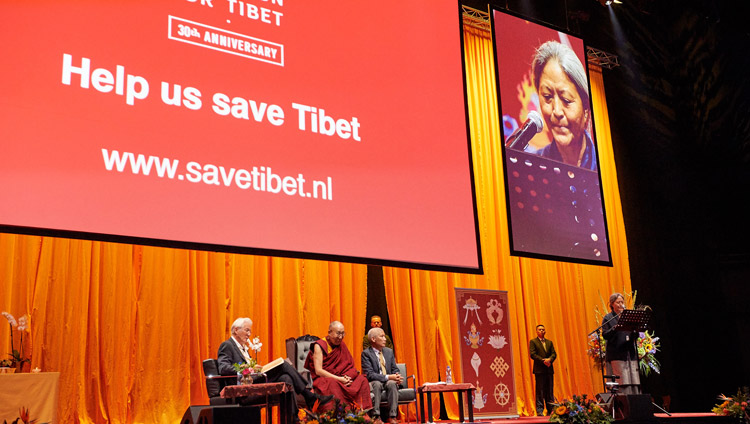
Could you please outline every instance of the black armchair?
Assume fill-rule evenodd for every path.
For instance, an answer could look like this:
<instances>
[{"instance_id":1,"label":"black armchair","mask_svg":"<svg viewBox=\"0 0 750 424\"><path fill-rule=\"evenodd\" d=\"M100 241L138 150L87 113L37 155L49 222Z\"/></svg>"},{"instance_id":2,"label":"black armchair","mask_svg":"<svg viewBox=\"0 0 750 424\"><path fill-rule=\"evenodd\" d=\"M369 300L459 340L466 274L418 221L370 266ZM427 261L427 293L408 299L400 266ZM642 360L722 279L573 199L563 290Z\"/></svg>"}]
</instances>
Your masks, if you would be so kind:
<instances>
[{"instance_id":1,"label":"black armchair","mask_svg":"<svg viewBox=\"0 0 750 424\"><path fill-rule=\"evenodd\" d=\"M297 338L290 338L286 339L286 347L287 357L291 362L291 363L307 382L307 387L312 391L312 380L310 377L310 372L304 366L307 357L313 343L319 339L318 337L310 335L305 335Z\"/></svg>"},{"instance_id":2,"label":"black armchair","mask_svg":"<svg viewBox=\"0 0 750 424\"><path fill-rule=\"evenodd\" d=\"M203 369L206 381L206 387L209 398L210 405L224 405L233 403L233 399L226 399L219 396L223 388L228 385L233 385L237 383L237 379L236 375L226 376L219 375L218 368L218 361L215 359L205 359L203 362Z\"/></svg>"}]
</instances>

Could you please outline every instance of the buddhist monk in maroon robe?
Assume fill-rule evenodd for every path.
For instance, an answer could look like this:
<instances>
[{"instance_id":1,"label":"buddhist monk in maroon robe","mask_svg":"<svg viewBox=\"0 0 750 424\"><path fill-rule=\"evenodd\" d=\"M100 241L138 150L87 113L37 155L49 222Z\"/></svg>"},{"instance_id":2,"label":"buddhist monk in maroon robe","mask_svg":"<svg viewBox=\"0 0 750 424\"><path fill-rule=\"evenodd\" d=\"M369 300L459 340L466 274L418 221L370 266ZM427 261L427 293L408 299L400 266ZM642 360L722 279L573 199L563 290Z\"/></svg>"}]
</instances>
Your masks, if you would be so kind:
<instances>
[{"instance_id":1,"label":"buddhist monk in maroon robe","mask_svg":"<svg viewBox=\"0 0 750 424\"><path fill-rule=\"evenodd\" d=\"M343 324L335 320L329 326L328 334L325 339L318 340L312 345L304 366L309 370L313 379L314 390L324 395L334 395L337 399L364 410L368 410L372 408L369 383L367 379L355 368L353 358L343 340L345 333ZM334 404L329 402L326 406L330 409Z\"/></svg>"}]
</instances>

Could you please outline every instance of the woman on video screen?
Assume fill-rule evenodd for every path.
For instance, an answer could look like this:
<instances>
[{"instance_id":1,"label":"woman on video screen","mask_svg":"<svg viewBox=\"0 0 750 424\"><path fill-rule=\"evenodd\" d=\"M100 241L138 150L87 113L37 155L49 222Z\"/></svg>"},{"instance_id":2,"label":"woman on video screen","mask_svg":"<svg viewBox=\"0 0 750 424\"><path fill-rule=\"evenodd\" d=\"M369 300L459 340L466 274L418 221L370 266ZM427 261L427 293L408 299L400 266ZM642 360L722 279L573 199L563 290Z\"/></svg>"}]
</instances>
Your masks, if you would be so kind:
<instances>
[{"instance_id":1,"label":"woman on video screen","mask_svg":"<svg viewBox=\"0 0 750 424\"><path fill-rule=\"evenodd\" d=\"M575 52L567 45L554 41L547 41L537 49L532 65L534 83L539 97L540 109L550 139L550 144L534 152L538 155L590 170L597 170L596 152L591 137L587 131L591 117L589 93L586 73L582 64Z\"/></svg>"}]
</instances>

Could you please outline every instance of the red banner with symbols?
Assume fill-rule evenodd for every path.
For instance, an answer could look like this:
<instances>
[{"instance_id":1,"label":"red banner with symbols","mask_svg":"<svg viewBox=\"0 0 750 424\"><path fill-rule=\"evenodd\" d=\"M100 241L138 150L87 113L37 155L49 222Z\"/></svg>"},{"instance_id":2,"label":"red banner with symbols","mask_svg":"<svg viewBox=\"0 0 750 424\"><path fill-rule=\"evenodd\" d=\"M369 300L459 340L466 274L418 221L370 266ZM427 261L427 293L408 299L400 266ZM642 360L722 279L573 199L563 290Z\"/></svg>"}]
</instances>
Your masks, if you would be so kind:
<instances>
[{"instance_id":1,"label":"red banner with symbols","mask_svg":"<svg viewBox=\"0 0 750 424\"><path fill-rule=\"evenodd\" d=\"M510 316L508 308L508 296L506 291L455 288L458 319L458 333L461 341L460 358L461 373L464 382L474 384L476 389L472 402L475 417L501 417L518 416L517 410L511 335L510 330Z\"/></svg>"}]
</instances>

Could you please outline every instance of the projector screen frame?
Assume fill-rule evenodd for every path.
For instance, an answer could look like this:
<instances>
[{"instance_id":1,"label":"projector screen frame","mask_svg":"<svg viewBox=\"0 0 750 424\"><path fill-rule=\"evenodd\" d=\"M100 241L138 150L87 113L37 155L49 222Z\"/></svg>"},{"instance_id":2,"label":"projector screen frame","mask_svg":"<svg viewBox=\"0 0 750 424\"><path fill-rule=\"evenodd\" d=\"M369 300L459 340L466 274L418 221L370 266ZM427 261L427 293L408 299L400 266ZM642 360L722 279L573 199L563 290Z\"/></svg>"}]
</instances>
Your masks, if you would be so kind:
<instances>
[{"instance_id":1,"label":"projector screen frame","mask_svg":"<svg viewBox=\"0 0 750 424\"><path fill-rule=\"evenodd\" d=\"M509 249L512 256L555 261L613 267L609 232L601 175L601 161L599 155L599 142L596 137L596 125L593 113L591 90L591 81L585 40L573 34L566 30L545 22L526 17L514 12L491 5L489 9L494 64L495 68L495 83L498 105L498 117L501 124L500 130L502 142L501 146L503 166L503 179L506 203L506 213L509 237ZM504 125L502 100L500 68L498 57L499 42L497 38L497 23L495 17L496 13L506 15L565 35L580 40L583 46L583 63L585 70L589 93L589 98L591 133L596 153L598 185L601 204L601 214L606 250L606 260L601 260L555 254L536 251L522 250L514 246L513 215L513 206L511 202L512 194L510 188L507 165L509 160L508 153L509 149L506 145L506 135L503 129ZM531 64L531 56L526 63ZM512 92L509 96L516 94Z\"/></svg>"},{"instance_id":2,"label":"projector screen frame","mask_svg":"<svg viewBox=\"0 0 750 424\"><path fill-rule=\"evenodd\" d=\"M482 252L477 207L477 200L474 175L468 105L466 94L466 70L465 63L461 4L458 1L455 5L459 45L454 54L460 54L461 75L462 79L460 86L463 97L463 117L466 133L466 153L469 166L467 172L469 180L466 188L470 186L473 218L474 244L476 251L477 266L457 266L443 264L351 255L312 252L292 249L277 249L254 246L252 242L242 246L144 237L121 234L82 231L53 228L12 225L7 223L0 223L0 232L95 241L121 243L182 249L191 249L209 251L306 259L335 261L438 271L477 274L483 274ZM351 243L368 243L367 239L352 238ZM394 244L398 244L398 239L394 239ZM468 199L468 189L465 195Z\"/></svg>"}]
</instances>

